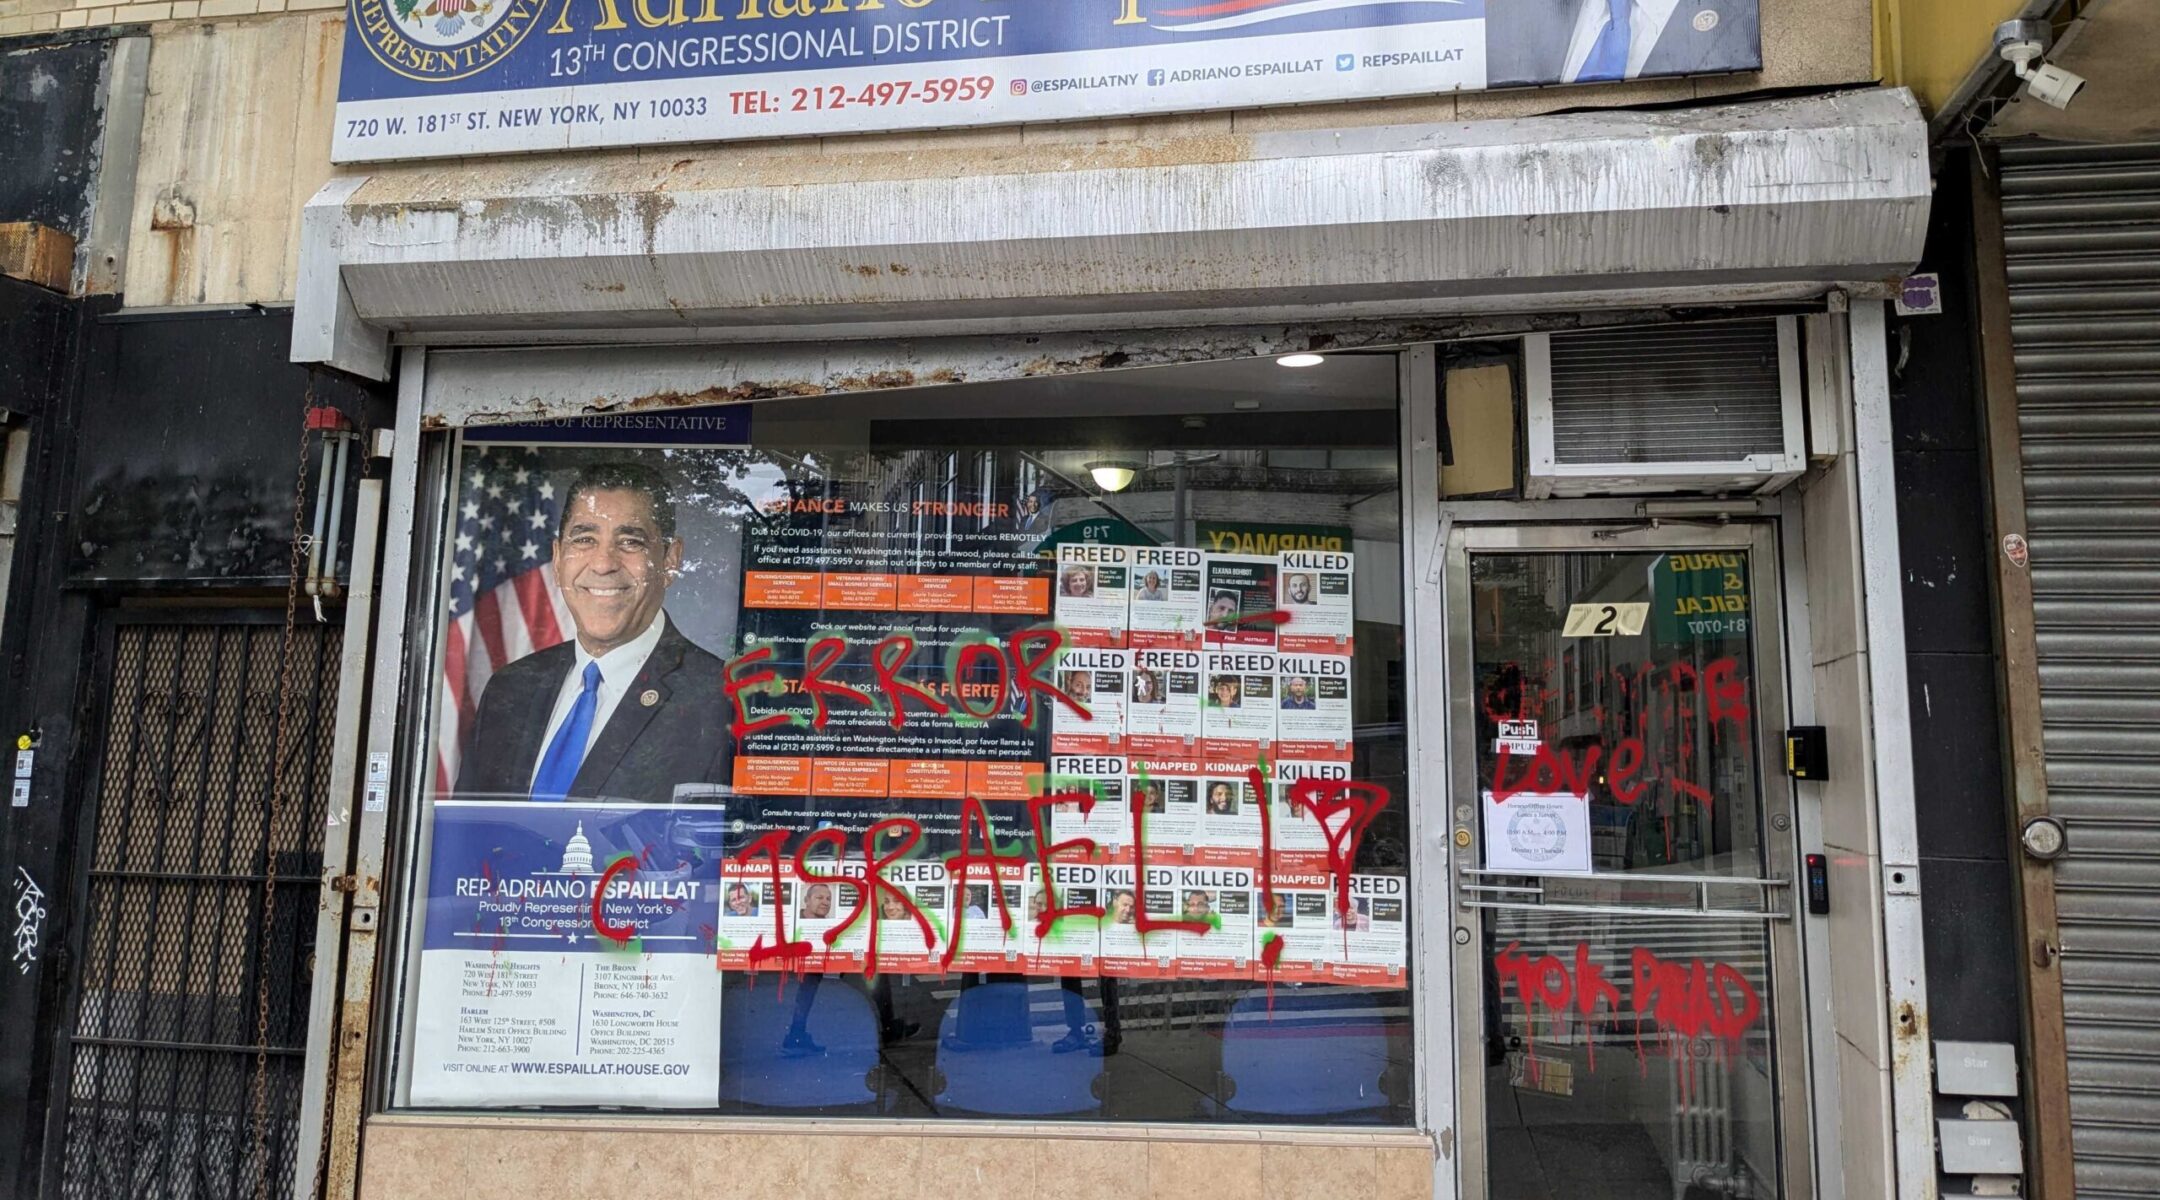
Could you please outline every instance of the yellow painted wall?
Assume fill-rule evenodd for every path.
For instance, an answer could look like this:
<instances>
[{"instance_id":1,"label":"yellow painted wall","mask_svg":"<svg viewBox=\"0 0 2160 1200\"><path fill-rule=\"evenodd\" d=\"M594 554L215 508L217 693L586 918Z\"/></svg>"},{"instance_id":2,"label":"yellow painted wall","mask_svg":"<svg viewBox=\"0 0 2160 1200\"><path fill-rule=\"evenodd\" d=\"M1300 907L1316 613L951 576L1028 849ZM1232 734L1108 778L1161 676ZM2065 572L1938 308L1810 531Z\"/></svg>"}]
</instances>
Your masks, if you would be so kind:
<instances>
[{"instance_id":1,"label":"yellow painted wall","mask_svg":"<svg viewBox=\"0 0 2160 1200\"><path fill-rule=\"evenodd\" d=\"M1876 0L1878 66L1884 82L1911 87L1931 116L1947 102L1951 94L1975 67L1992 55L1992 33L1998 24L2017 15L2023 0Z\"/></svg>"}]
</instances>

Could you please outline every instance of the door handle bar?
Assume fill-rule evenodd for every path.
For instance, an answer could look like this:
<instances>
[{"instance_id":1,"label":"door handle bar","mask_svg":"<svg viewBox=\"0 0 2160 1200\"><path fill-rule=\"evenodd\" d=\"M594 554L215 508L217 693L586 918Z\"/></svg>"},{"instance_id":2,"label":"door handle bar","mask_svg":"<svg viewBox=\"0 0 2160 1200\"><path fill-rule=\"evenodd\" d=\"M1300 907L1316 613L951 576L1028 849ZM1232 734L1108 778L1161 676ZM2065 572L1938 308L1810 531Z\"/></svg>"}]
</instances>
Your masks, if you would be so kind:
<instances>
[{"instance_id":1,"label":"door handle bar","mask_svg":"<svg viewBox=\"0 0 2160 1200\"><path fill-rule=\"evenodd\" d=\"M1535 903L1503 901L1460 900L1457 906L1467 910L1485 909L1612 916L1671 917L1703 921L1723 920L1772 922L1790 920L1790 914L1781 911L1690 908L1664 908L1652 906L1604 906L1587 904Z\"/></svg>"},{"instance_id":2,"label":"door handle bar","mask_svg":"<svg viewBox=\"0 0 2160 1200\"><path fill-rule=\"evenodd\" d=\"M1628 874L1552 875L1464 868L1458 872L1468 880L1529 879L1529 884L1458 882L1457 906L1465 910L1482 909L1654 917L1678 917L1702 920L1779 921L1792 919L1789 912L1767 905L1771 889L1791 889L1791 880L1773 878L1730 878L1667 874ZM1695 891L1693 907L1555 902L1545 901L1544 883L1547 878L1599 882L1669 883L1690 885ZM1752 887L1764 891L1765 908L1737 909L1711 906L1708 893L1712 887Z\"/></svg>"},{"instance_id":3,"label":"door handle bar","mask_svg":"<svg viewBox=\"0 0 2160 1200\"><path fill-rule=\"evenodd\" d=\"M1466 868L1458 870L1463 876L1483 878L1517 878L1583 880L1602 882L1631 882L1676 883L1700 886L1717 886L1779 888L1789 888L1792 884L1791 879L1707 876L1694 874L1666 874L1626 872L1581 874L1577 873L1547 873Z\"/></svg>"}]
</instances>

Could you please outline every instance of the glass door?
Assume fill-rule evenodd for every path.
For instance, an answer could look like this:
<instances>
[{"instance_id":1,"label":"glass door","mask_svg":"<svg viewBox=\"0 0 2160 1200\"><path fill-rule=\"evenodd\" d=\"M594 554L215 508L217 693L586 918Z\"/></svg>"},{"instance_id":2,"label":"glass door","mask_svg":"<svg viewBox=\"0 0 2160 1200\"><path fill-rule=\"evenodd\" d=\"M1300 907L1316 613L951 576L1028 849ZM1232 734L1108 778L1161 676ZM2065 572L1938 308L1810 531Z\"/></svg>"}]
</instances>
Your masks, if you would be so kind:
<instances>
[{"instance_id":1,"label":"glass door","mask_svg":"<svg viewBox=\"0 0 2160 1200\"><path fill-rule=\"evenodd\" d=\"M1768 525L1693 530L1457 527L1449 537L1449 607L1454 869L1452 880L1465 1197L1469 1200L1800 1200L1811 1195L1790 786L1774 754L1786 718L1775 548Z\"/></svg>"}]
</instances>

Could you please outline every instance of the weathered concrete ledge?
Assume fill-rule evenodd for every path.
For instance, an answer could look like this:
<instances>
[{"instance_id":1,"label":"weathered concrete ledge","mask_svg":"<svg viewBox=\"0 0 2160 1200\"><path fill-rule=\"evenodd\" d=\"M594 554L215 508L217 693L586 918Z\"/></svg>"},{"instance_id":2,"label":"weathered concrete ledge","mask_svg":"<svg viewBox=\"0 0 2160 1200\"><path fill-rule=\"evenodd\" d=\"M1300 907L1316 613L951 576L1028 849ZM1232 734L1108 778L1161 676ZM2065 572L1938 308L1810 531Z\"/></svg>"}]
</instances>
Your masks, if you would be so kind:
<instances>
[{"instance_id":1,"label":"weathered concrete ledge","mask_svg":"<svg viewBox=\"0 0 2160 1200\"><path fill-rule=\"evenodd\" d=\"M792 182L771 169L673 171L653 160L584 168L562 159L520 160L334 180L306 207L293 356L383 378L391 336L433 344L590 340L769 342L1265 323L1810 296L1901 276L1920 255L1930 192L1924 121L1907 91L1870 91L1676 112L1583 114L1507 121L1197 138L1094 153L1066 146L1013 151L964 170L869 170L864 178Z\"/></svg>"}]
</instances>

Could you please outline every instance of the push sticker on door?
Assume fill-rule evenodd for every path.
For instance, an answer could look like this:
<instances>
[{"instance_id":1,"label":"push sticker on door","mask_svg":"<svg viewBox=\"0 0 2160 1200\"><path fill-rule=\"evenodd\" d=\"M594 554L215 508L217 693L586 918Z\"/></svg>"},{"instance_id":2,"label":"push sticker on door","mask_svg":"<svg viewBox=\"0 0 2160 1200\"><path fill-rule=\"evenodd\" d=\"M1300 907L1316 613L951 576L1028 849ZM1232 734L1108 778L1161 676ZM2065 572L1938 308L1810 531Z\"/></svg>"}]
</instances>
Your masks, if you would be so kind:
<instances>
[{"instance_id":1,"label":"push sticker on door","mask_svg":"<svg viewBox=\"0 0 2160 1200\"><path fill-rule=\"evenodd\" d=\"M1495 755L1504 750L1513 755L1534 755L1540 747L1539 722L1534 719L1500 720L1494 747Z\"/></svg>"},{"instance_id":2,"label":"push sticker on door","mask_svg":"<svg viewBox=\"0 0 2160 1200\"><path fill-rule=\"evenodd\" d=\"M1625 636L1640 636L1647 621L1649 606L1648 602L1591 602L1572 604L1561 635L1568 638Z\"/></svg>"}]
</instances>

